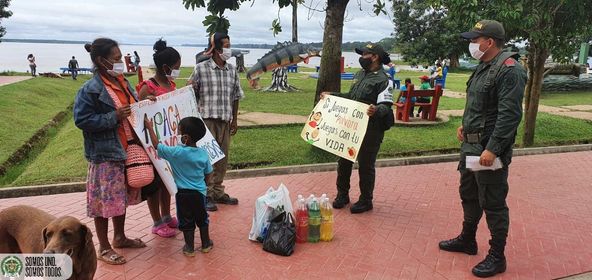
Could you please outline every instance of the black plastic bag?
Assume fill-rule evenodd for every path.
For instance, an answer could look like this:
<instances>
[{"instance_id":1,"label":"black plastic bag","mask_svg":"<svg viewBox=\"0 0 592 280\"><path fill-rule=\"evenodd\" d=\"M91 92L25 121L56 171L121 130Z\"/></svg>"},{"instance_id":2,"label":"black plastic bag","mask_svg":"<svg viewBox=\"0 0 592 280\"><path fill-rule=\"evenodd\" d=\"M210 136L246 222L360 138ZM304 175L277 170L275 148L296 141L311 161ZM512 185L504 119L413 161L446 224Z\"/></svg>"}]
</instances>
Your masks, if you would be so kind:
<instances>
[{"instance_id":1,"label":"black plastic bag","mask_svg":"<svg viewBox=\"0 0 592 280\"><path fill-rule=\"evenodd\" d=\"M282 212L282 213L273 218L269 226L266 237L263 243L263 250L275 254L285 256L290 256L294 251L296 239L296 231L293 217L292 217L291 213Z\"/></svg>"}]
</instances>

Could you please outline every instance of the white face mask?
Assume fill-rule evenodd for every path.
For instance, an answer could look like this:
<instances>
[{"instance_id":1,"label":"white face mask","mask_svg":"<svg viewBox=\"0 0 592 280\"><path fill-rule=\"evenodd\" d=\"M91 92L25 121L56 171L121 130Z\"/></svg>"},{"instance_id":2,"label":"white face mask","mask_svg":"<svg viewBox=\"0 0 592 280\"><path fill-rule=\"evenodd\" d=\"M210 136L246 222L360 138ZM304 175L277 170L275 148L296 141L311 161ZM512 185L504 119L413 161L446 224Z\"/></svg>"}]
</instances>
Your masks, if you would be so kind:
<instances>
[{"instance_id":1,"label":"white face mask","mask_svg":"<svg viewBox=\"0 0 592 280\"><path fill-rule=\"evenodd\" d=\"M226 61L232 57L232 52L230 48L223 48L222 54L221 52L220 54L220 58L224 61Z\"/></svg>"},{"instance_id":2,"label":"white face mask","mask_svg":"<svg viewBox=\"0 0 592 280\"><path fill-rule=\"evenodd\" d=\"M469 51L472 57L478 60L480 60L482 56L483 56L485 52L481 51L479 47L481 45L477 43L470 43L469 46Z\"/></svg>"},{"instance_id":3,"label":"white face mask","mask_svg":"<svg viewBox=\"0 0 592 280\"><path fill-rule=\"evenodd\" d=\"M113 63L113 67L112 70L108 70L107 72L111 75L115 77L119 76L119 75L123 74L125 68L125 64L121 62L117 62L119 63Z\"/></svg>"},{"instance_id":4,"label":"white face mask","mask_svg":"<svg viewBox=\"0 0 592 280\"><path fill-rule=\"evenodd\" d=\"M170 74L165 76L170 79L168 80L173 80L179 77L180 75L180 69L172 69Z\"/></svg>"}]
</instances>

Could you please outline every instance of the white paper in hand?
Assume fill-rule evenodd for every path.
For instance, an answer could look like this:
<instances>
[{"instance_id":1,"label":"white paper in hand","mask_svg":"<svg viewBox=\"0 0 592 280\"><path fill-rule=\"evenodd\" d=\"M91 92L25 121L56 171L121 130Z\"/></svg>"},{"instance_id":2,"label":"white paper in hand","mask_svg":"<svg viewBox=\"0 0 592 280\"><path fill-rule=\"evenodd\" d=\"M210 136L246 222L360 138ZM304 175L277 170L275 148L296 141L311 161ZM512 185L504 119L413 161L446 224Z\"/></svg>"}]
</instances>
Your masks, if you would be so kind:
<instances>
[{"instance_id":1,"label":"white paper in hand","mask_svg":"<svg viewBox=\"0 0 592 280\"><path fill-rule=\"evenodd\" d=\"M499 158L496 157L492 165L490 166L482 166L479 162L480 157L478 156L467 156L466 159L466 168L472 170L472 171L491 170L496 170L502 168L502 164Z\"/></svg>"}]
</instances>

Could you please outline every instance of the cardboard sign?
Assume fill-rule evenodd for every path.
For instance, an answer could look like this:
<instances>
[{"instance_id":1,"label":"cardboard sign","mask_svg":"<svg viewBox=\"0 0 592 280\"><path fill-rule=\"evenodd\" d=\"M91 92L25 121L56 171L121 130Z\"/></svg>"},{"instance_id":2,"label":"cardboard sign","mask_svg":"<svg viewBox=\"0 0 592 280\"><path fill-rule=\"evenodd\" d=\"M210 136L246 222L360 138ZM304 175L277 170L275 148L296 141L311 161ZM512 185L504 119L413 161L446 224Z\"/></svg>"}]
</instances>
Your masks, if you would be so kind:
<instances>
[{"instance_id":1,"label":"cardboard sign","mask_svg":"<svg viewBox=\"0 0 592 280\"><path fill-rule=\"evenodd\" d=\"M154 130L160 142L165 145L172 146L180 144L181 137L178 133L178 124L181 119L191 116L197 117L201 119L201 115L199 114L194 92L192 86L187 86L157 97L157 101L144 100L130 105L132 113L129 119L134 131L148 154L157 171L171 195L175 194L177 190L169 163L165 160L158 157L156 149L156 143L150 143L150 138L144 126L144 117L153 120ZM225 156L219 144L208 129L205 136L197 142L197 146L203 148L208 152L210 159L212 165L221 159Z\"/></svg>"},{"instance_id":2,"label":"cardboard sign","mask_svg":"<svg viewBox=\"0 0 592 280\"><path fill-rule=\"evenodd\" d=\"M301 133L301 137L310 144L346 159L354 162L357 158L359 150L365 135L369 119L367 112L369 105L355 101L339 97L328 95L316 105L309 117Z\"/></svg>"}]
</instances>

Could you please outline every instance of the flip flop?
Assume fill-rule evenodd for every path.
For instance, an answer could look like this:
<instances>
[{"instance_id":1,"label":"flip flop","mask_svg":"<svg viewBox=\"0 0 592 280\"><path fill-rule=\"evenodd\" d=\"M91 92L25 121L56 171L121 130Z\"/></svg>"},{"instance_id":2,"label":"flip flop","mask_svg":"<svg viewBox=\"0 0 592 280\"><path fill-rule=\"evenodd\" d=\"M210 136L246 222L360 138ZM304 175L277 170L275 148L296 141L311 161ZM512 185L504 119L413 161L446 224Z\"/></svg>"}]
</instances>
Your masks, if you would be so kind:
<instances>
[{"instance_id":1,"label":"flip flop","mask_svg":"<svg viewBox=\"0 0 592 280\"><path fill-rule=\"evenodd\" d=\"M113 243L113 247L116 248L142 248L146 247L146 245L142 240L138 239L140 238L130 239L129 238L125 240L123 244L118 244L114 242Z\"/></svg>"},{"instance_id":2,"label":"flip flop","mask_svg":"<svg viewBox=\"0 0 592 280\"><path fill-rule=\"evenodd\" d=\"M127 262L125 258L124 257L120 255L112 249L107 249L100 252L100 255L97 256L97 259L111 265L121 265L126 263Z\"/></svg>"}]
</instances>

